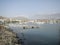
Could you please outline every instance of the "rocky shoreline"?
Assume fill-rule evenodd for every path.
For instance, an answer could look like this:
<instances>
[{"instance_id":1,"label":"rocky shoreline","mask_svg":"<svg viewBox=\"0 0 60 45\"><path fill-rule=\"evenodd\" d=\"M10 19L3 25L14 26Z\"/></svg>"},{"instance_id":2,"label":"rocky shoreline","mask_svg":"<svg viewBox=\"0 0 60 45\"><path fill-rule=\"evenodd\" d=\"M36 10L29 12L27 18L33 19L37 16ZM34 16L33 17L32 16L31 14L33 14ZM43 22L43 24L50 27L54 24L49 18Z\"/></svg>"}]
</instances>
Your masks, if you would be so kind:
<instances>
[{"instance_id":1,"label":"rocky shoreline","mask_svg":"<svg viewBox=\"0 0 60 45\"><path fill-rule=\"evenodd\" d=\"M13 32L13 30L9 28L6 28L5 25L0 25L0 45L20 45L22 44L18 43L18 39L19 39L17 35L17 33Z\"/></svg>"}]
</instances>

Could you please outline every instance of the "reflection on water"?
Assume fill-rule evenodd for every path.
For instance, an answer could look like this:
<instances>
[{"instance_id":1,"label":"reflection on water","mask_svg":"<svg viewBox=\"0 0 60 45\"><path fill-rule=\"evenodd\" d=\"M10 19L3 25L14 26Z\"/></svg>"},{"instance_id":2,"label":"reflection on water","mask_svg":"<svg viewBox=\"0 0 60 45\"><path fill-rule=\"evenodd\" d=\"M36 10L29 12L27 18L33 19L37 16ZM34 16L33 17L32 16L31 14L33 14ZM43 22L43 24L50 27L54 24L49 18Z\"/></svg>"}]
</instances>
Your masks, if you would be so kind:
<instances>
[{"instance_id":1,"label":"reflection on water","mask_svg":"<svg viewBox=\"0 0 60 45\"><path fill-rule=\"evenodd\" d=\"M20 38L23 39L24 42L24 45L58 45L58 42L59 42L59 30L60 30L60 24L52 24L52 25L51 24L44 24L44 25L40 25L41 28L39 28L37 29L35 28L35 29L22 29L20 27L11 27L14 31L17 32ZM24 30L23 32L22 30ZM24 40L25 37L25 40ZM22 32L21 31L22 31ZM23 34L23 35L22 35Z\"/></svg>"}]
</instances>

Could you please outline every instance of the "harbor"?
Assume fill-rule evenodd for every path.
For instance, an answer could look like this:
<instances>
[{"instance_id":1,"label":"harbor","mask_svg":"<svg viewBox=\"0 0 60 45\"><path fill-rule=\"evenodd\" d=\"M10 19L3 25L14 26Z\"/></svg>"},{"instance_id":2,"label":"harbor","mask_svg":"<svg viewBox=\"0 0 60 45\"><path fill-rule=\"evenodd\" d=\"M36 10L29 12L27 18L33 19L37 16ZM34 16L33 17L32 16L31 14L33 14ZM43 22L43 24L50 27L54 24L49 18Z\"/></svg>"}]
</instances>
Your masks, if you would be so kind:
<instances>
[{"instance_id":1,"label":"harbor","mask_svg":"<svg viewBox=\"0 0 60 45\"><path fill-rule=\"evenodd\" d=\"M60 45L60 0L0 0L0 45Z\"/></svg>"}]
</instances>

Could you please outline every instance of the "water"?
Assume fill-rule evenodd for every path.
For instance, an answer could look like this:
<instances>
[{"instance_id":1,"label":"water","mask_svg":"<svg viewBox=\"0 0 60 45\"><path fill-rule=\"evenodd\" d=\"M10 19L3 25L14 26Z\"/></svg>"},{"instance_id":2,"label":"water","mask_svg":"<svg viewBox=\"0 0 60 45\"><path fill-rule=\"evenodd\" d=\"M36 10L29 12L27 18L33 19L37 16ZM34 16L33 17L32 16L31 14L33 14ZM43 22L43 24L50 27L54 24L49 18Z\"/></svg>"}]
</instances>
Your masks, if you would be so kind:
<instances>
[{"instance_id":1,"label":"water","mask_svg":"<svg viewBox=\"0 0 60 45\"><path fill-rule=\"evenodd\" d=\"M32 29L23 29L19 27L11 27L14 31L18 33L19 37L23 39L25 38L26 39L22 41L24 41L24 45L58 45L59 39L59 35L60 37L59 32L60 28L60 24L43 24L38 26L40 26L40 28L36 29L38 28ZM22 36L22 34L23 34L23 35Z\"/></svg>"}]
</instances>

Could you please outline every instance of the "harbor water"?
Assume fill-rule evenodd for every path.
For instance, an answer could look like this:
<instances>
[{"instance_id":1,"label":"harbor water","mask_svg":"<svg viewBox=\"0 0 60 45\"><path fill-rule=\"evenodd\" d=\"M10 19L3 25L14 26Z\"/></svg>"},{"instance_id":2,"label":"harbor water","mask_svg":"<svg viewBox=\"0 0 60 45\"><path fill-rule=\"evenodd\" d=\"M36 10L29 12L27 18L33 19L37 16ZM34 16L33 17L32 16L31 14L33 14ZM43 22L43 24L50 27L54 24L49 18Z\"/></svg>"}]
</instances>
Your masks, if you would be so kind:
<instances>
[{"instance_id":1,"label":"harbor water","mask_svg":"<svg viewBox=\"0 0 60 45\"><path fill-rule=\"evenodd\" d=\"M24 43L21 45L59 45L59 40L60 42L59 35L60 37L59 33L60 29L60 24L41 24L37 26L40 26L40 28L27 29L23 29L19 27L13 27L13 26L9 28L13 29L13 32L14 30L17 34L18 33L19 38L23 40Z\"/></svg>"}]
</instances>

